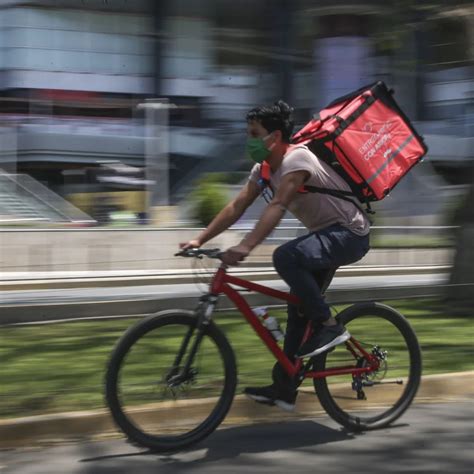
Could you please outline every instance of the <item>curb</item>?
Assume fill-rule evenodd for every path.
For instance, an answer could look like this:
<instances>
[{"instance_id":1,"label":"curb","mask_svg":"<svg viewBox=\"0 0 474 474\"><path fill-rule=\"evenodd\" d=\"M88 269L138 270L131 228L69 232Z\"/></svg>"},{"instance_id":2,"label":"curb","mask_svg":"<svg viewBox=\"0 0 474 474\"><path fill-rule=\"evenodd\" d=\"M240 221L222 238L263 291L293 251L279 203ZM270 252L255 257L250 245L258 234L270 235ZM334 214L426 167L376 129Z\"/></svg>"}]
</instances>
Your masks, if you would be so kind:
<instances>
[{"instance_id":1,"label":"curb","mask_svg":"<svg viewBox=\"0 0 474 474\"><path fill-rule=\"evenodd\" d=\"M101 435L120 436L107 410L101 409L90 411L72 412L4 420L0 420L0 449L9 449L47 443L95 437ZM310 386L301 389L295 413L287 413L280 410L255 403L240 395L235 397L231 410L224 421L223 425L247 424L263 421L280 421L300 418L304 416L316 416L325 414ZM422 382L414 403L426 403L455 401L474 397L474 371L445 374L430 375L422 377ZM149 409L137 410L140 416L149 417L153 414L161 417L167 408L165 403L160 407ZM195 412L198 407L202 409L206 406L206 400L188 404L191 411Z\"/></svg>"},{"instance_id":2,"label":"curb","mask_svg":"<svg viewBox=\"0 0 474 474\"><path fill-rule=\"evenodd\" d=\"M122 296L117 299L99 300L85 300L62 302L0 304L0 326L85 320L132 317L140 317L158 312L162 310L177 309L184 309L193 310L202 292L196 287L195 291L184 292L179 295L160 295L135 299L126 295ZM329 288L326 294L326 299L329 304L351 304L359 302L392 300L412 298L428 298L437 297L445 291L446 285L440 281L432 281L422 284L386 286L382 280L380 286L374 286L342 288ZM259 293L245 293L245 299L250 306L276 306L281 307L285 305L284 301ZM225 296L220 296L218 310L235 310L235 305ZM274 280L272 287L285 291L285 287L282 281Z\"/></svg>"}]
</instances>

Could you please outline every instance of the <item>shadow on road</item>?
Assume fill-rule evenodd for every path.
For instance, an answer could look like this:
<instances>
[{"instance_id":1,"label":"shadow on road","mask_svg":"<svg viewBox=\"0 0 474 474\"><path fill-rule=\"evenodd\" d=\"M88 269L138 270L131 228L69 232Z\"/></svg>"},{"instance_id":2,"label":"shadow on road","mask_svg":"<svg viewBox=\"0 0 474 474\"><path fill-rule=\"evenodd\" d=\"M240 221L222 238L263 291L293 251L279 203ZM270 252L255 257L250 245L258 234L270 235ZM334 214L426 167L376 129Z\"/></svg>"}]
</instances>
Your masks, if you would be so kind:
<instances>
[{"instance_id":1,"label":"shadow on road","mask_svg":"<svg viewBox=\"0 0 474 474\"><path fill-rule=\"evenodd\" d=\"M191 449L172 454L158 454L147 451L83 458L80 462L85 463L94 462L94 473L102 471L97 471L97 461L140 456L155 457L163 465L173 466L173 472L182 467L188 469L205 463L232 459L244 454L258 454L283 450L290 450L351 439L356 435L341 429L335 429L324 426L312 420L303 420L299 421L287 421L279 423L268 423L233 427L220 429L208 438Z\"/></svg>"},{"instance_id":2,"label":"shadow on road","mask_svg":"<svg viewBox=\"0 0 474 474\"><path fill-rule=\"evenodd\" d=\"M178 453L163 455L141 450L128 445L122 440L92 440L71 444L67 443L48 448L22 449L8 453L0 453L0 471L11 474L182 474L263 473L282 474L320 471L325 473L362 472L369 474L412 472L473 472L472 428L473 424L472 399L439 404L417 404L409 411L409 423L398 423L383 429L355 435L340 429L334 422L325 418L302 418L226 428L221 429L192 449Z\"/></svg>"}]
</instances>

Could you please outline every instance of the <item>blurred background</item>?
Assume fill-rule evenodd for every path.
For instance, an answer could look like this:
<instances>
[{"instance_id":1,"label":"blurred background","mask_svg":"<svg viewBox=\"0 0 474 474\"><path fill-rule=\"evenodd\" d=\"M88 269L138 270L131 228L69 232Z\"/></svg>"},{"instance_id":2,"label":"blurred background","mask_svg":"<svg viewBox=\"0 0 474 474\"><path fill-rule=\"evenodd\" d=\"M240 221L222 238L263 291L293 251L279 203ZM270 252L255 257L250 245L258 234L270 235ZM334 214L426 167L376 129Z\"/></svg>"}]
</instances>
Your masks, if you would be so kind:
<instances>
[{"instance_id":1,"label":"blurred background","mask_svg":"<svg viewBox=\"0 0 474 474\"><path fill-rule=\"evenodd\" d=\"M118 269L123 268L156 268L159 256L151 256L137 236L120 238L122 251L110 243L110 233L89 243L85 233L60 234L61 245L50 245L54 234L38 230L90 226L95 228L192 227L206 224L244 182L252 163L244 154L246 112L257 104L270 103L282 97L295 108L296 130L333 99L366 84L382 79L395 90L395 97L430 147L427 158L377 208L376 225L408 226L409 230L373 229L391 245L403 236L405 244L451 246L458 234L452 230L471 217L474 150L474 6L472 1L348 1L272 0L139 1L111 0L19 1L1 0L0 5L0 229L2 240L0 263L3 271ZM245 228L257 219L263 205L257 202L238 225ZM297 226L288 215L282 225ZM35 229L34 234L5 231ZM463 241L473 241L471 229ZM65 255L59 255L62 247L70 245ZM295 236L295 229L282 235ZM122 256L115 263L113 252Z\"/></svg>"},{"instance_id":2,"label":"blurred background","mask_svg":"<svg viewBox=\"0 0 474 474\"><path fill-rule=\"evenodd\" d=\"M296 130L333 99L374 81L384 80L429 147L428 155L376 209L371 252L359 265L420 268L442 274L444 279L424 282L430 290L440 281L444 286L437 294L456 302L449 307L471 315L473 302L474 220L474 5L472 1L239 0L133 0L0 0L0 275L3 322L13 323L52 318L52 309L24 310L25 305L57 301L65 295L23 292L75 286L64 281L73 277L133 275L190 267L172 256L179 242L194 236L239 189L253 163L245 156L245 114L251 107L283 99L295 108ZM248 262L248 266L270 266L273 248L303 231L289 214L278 228ZM237 242L259 217L263 204L259 200L217 244L224 246ZM15 409L15 414L41 411L49 392ZM9 344L16 336L9 329L3 340L5 358L20 342ZM26 381L26 374L9 393L7 407ZM56 309L55 318L74 316L70 311ZM92 315L90 307L76 311L76 315ZM53 287L43 282L54 277ZM407 286L397 297L410 293Z\"/></svg>"},{"instance_id":3,"label":"blurred background","mask_svg":"<svg viewBox=\"0 0 474 474\"><path fill-rule=\"evenodd\" d=\"M247 170L251 166L244 154L245 113L257 104L270 103L282 97L294 107L297 127L304 124L313 114L336 97L376 80L384 80L395 89L397 100L429 144L430 151L421 182L408 187L414 194L426 188L466 185L473 158L474 106L473 60L474 52L474 9L472 2L424 1L383 2L285 0L125 1L12 1L0 1L0 46L1 223L88 221L81 211L101 224L109 224L113 211L129 211L132 223L155 223L172 218L183 218L178 208L200 175L210 171L234 172ZM397 214L436 214L443 200L416 196L417 200L404 196L416 209L395 205Z\"/></svg>"}]
</instances>

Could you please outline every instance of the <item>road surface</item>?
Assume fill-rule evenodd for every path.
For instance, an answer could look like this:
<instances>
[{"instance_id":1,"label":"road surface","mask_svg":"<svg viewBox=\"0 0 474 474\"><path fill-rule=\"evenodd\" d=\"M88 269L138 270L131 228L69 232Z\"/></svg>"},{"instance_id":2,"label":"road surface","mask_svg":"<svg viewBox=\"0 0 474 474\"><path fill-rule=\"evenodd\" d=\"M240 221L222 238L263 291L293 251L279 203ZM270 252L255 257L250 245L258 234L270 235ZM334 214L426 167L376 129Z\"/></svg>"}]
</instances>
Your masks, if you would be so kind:
<instances>
[{"instance_id":1,"label":"road surface","mask_svg":"<svg viewBox=\"0 0 474 474\"><path fill-rule=\"evenodd\" d=\"M231 427L219 430L193 449L183 453L168 455L150 454L117 439L59 445L52 447L13 450L0 452L0 474L164 474L187 473L199 474L268 473L276 474L317 473L396 473L411 472L472 473L474 469L474 400L465 400L448 403L415 405L392 427L381 430L359 434L351 434L326 417Z\"/></svg>"}]
</instances>

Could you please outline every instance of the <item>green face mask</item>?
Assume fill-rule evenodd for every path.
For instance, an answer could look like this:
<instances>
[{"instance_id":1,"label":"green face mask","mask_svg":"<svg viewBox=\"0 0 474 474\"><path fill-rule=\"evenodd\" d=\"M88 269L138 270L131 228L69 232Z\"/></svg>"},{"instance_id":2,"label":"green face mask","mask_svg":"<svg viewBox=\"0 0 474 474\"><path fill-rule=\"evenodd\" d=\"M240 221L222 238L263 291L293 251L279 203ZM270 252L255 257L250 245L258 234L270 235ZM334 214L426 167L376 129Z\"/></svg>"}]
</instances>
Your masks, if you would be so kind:
<instances>
[{"instance_id":1,"label":"green face mask","mask_svg":"<svg viewBox=\"0 0 474 474\"><path fill-rule=\"evenodd\" d=\"M270 134L265 137L248 138L246 144L246 149L248 154L251 159L257 163L262 163L270 155L271 151L265 144L264 140L270 136Z\"/></svg>"}]
</instances>

